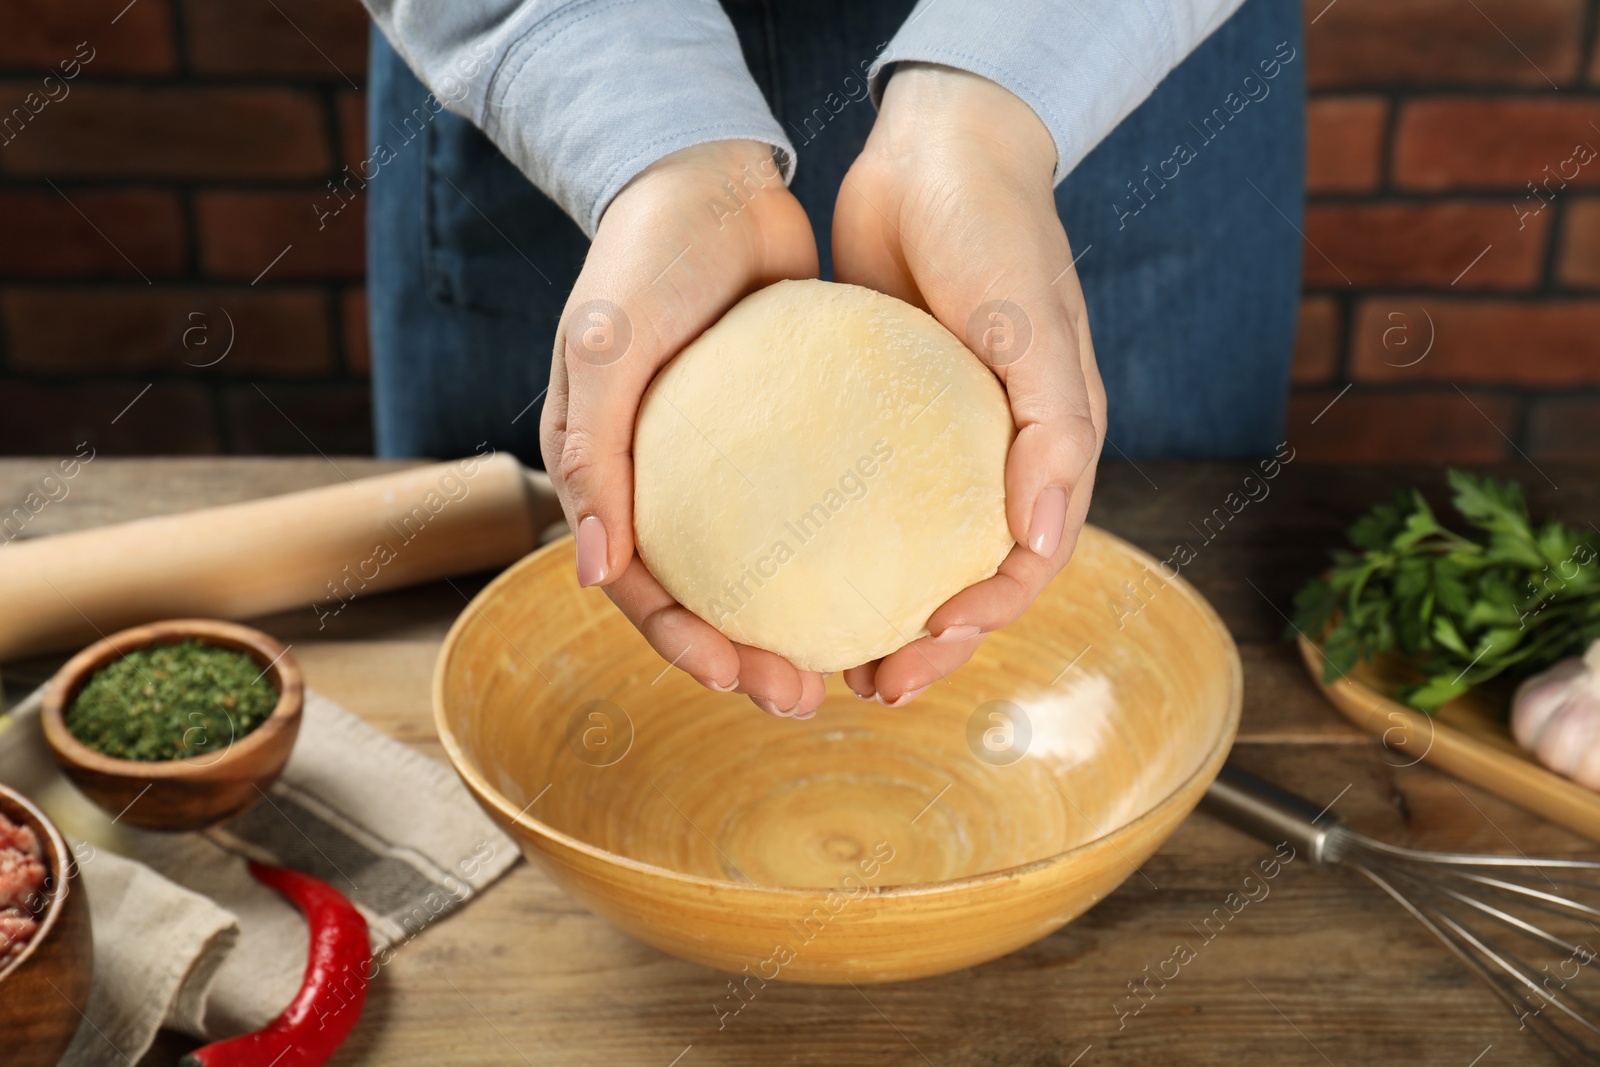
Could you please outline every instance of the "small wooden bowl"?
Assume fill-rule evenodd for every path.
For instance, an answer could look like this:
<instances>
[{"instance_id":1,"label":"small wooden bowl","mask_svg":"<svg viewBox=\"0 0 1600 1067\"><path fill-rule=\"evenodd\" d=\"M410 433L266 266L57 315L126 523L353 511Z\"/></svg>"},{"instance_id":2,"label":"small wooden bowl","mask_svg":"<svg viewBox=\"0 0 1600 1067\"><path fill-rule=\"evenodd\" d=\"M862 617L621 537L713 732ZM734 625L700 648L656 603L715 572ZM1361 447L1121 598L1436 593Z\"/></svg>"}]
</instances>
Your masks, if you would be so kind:
<instances>
[{"instance_id":1,"label":"small wooden bowl","mask_svg":"<svg viewBox=\"0 0 1600 1067\"><path fill-rule=\"evenodd\" d=\"M600 590L578 587L570 537L535 552L492 581L459 617L444 643L434 676L435 722L448 756L486 811L518 840L523 852L578 901L640 939L685 959L749 976L742 981L877 982L936 975L997 957L1046 936L1106 896L1148 858L1194 807L1230 750L1241 710L1242 671L1234 642L1210 606L1180 577L1164 578L1157 561L1103 531L1085 527L1072 561L1016 623L989 637L971 661L903 710L855 700L836 675L816 716L806 722L763 715L742 696L712 693L664 663Z\"/></svg>"},{"instance_id":2,"label":"small wooden bowl","mask_svg":"<svg viewBox=\"0 0 1600 1067\"><path fill-rule=\"evenodd\" d=\"M82 1021L81 1013L87 1006L93 968L91 919L85 894L71 853L62 835L41 811L20 794L0 784L0 812L16 824L29 827L40 841L48 869L47 884L50 898L38 930L19 956L0 967L0 1026L7 1067L52 1067L62 1056Z\"/></svg>"},{"instance_id":3,"label":"small wooden bowl","mask_svg":"<svg viewBox=\"0 0 1600 1067\"><path fill-rule=\"evenodd\" d=\"M262 632L233 623L203 619L183 619L158 622L123 630L84 649L59 669L44 697L42 711L43 731L60 767L78 788L119 821L149 830L199 830L235 815L261 797L286 764L298 732L303 704L303 684L300 669L281 643ZM169 761L134 761L108 757L84 745L67 729L64 712L94 672L133 650L153 645L177 643L190 638L249 654L268 674L281 699L268 719L222 752Z\"/></svg>"}]
</instances>

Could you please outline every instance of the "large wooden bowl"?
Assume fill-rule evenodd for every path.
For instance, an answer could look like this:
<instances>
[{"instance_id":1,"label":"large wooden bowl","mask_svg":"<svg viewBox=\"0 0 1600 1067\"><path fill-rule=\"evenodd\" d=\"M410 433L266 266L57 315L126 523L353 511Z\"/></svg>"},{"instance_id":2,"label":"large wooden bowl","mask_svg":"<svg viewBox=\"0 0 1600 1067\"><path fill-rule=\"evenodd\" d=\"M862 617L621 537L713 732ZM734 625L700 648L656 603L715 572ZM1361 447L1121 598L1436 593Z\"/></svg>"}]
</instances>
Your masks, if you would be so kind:
<instances>
[{"instance_id":1,"label":"large wooden bowl","mask_svg":"<svg viewBox=\"0 0 1600 1067\"><path fill-rule=\"evenodd\" d=\"M8 1067L53 1067L65 1052L81 1022L87 1005L93 967L91 919L83 887L67 842L45 815L21 794L0 785L0 811L15 824L30 827L41 845L48 870L46 886L48 898L40 925L20 955L0 967L0 1056Z\"/></svg>"},{"instance_id":2,"label":"large wooden bowl","mask_svg":"<svg viewBox=\"0 0 1600 1067\"><path fill-rule=\"evenodd\" d=\"M942 973L1003 955L1052 932L1106 896L1150 856L1196 804L1231 748L1241 707L1241 668L1235 645L1216 614L1185 581L1163 579L1156 561L1109 534L1088 528L1070 565L1017 623L990 637L973 660L903 710L856 701L835 676L817 717L801 722L762 715L742 696L711 693L663 662L600 591L577 586L571 538L536 551L497 578L461 614L442 647L434 679L435 720L448 756L489 814L518 839L525 854L580 902L629 933L676 956L764 980L828 983L890 981Z\"/></svg>"},{"instance_id":3,"label":"large wooden bowl","mask_svg":"<svg viewBox=\"0 0 1600 1067\"><path fill-rule=\"evenodd\" d=\"M220 620L178 618L120 630L83 650L61 667L46 690L40 714L44 735L61 770L88 797L119 821L147 829L198 831L231 817L257 801L282 772L297 738L303 704L303 680L299 667L280 642L259 630ZM277 706L264 722L220 751L179 760L137 761L108 757L80 742L66 726L65 711L82 688L98 670L131 651L152 645L177 643L189 638L246 653L259 664L280 697Z\"/></svg>"}]
</instances>

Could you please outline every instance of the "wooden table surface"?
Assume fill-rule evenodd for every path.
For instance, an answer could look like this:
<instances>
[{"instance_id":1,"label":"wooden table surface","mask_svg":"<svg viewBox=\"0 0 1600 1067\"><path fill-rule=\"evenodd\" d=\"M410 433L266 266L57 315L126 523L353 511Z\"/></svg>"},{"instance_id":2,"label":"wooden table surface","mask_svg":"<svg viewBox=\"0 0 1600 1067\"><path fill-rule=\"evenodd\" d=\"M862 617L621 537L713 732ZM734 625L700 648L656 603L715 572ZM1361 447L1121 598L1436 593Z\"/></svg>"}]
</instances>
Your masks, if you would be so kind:
<instances>
[{"instance_id":1,"label":"wooden table surface","mask_svg":"<svg viewBox=\"0 0 1600 1067\"><path fill-rule=\"evenodd\" d=\"M702 1066L765 1063L848 1065L1056 1065L1421 1064L1454 1067L1555 1063L1492 996L1397 906L1354 873L1293 862L1137 1015L1118 1021L1131 982L1174 951L1270 850L1198 813L1106 901L1058 933L1005 959L940 978L865 989L770 985L720 1032L714 1007L727 978L638 944L595 918L524 862L469 906L406 944L373 985L363 1018L335 1064ZM1386 751L1345 723L1321 698L1280 636L1292 593L1358 513L1402 484L1422 484L1444 505L1441 470L1319 467L1295 462L1208 543L1197 527L1242 483L1244 464L1104 464L1091 519L1164 559L1184 540L1199 556L1183 573L1212 601L1240 644L1246 679L1243 721L1233 758L1242 766L1337 808L1358 828L1386 840L1423 847L1593 856L1595 846L1477 790ZM395 737L442 761L431 725L428 684L437 645L464 600L443 583L356 602L320 631L310 609L256 623L292 644L312 685ZM330 483L342 476L323 459L99 460L28 525L28 537ZM1524 482L1537 512L1600 523L1600 470L1522 466L1499 470ZM47 460L0 460L0 502L18 501L49 467ZM52 660L0 666L12 696L48 675ZM354 477L389 467L371 459L337 459L339 470ZM165 1036L144 1063L171 1063L184 1043ZM456 584L469 595L482 585L481 577Z\"/></svg>"}]
</instances>

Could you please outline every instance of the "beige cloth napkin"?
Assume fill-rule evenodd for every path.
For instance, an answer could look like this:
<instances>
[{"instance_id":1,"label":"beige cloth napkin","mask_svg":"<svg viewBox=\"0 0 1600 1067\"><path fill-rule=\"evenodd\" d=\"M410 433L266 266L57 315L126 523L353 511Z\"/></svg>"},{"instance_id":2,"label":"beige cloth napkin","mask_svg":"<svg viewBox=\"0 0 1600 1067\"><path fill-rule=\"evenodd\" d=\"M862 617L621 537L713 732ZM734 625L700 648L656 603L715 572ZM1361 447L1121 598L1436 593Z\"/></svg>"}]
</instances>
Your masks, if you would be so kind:
<instances>
[{"instance_id":1,"label":"beige cloth napkin","mask_svg":"<svg viewBox=\"0 0 1600 1067\"><path fill-rule=\"evenodd\" d=\"M427 925L465 903L517 861L517 847L479 809L451 770L387 737L324 697L308 690L298 741L284 772L265 799L223 826L201 833L158 833L127 827L96 807L59 773L39 727L42 687L13 709L9 728L0 729L0 780L35 799L73 841L94 927L95 973L83 1023L62 1063L64 1067L125 1067L146 1052L160 1027L167 1026L204 1039L258 1029L278 1013L301 985L308 943L305 927L293 905L249 877L246 857L303 870L339 888L368 919L374 955L381 965Z\"/></svg>"}]
</instances>

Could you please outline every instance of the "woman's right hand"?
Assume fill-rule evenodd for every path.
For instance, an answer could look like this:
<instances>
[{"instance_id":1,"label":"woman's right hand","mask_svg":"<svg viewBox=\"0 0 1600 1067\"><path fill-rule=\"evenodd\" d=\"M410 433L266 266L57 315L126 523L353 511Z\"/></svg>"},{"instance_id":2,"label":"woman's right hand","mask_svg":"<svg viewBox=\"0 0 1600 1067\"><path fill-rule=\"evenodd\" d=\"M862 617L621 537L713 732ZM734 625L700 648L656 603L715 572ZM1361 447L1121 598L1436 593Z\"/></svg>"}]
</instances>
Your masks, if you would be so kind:
<instances>
[{"instance_id":1,"label":"woman's right hand","mask_svg":"<svg viewBox=\"0 0 1600 1067\"><path fill-rule=\"evenodd\" d=\"M818 276L818 252L804 209L788 190L767 144L751 141L720 141L678 150L644 170L618 194L606 211L565 308L555 344L550 385L541 420L541 452L576 540L579 584L599 585L663 658L710 688L744 693L768 713L810 717L823 699L823 676L801 671L774 653L734 643L673 599L644 566L634 549L632 435L641 398L658 371L743 296L778 280Z\"/></svg>"}]
</instances>

